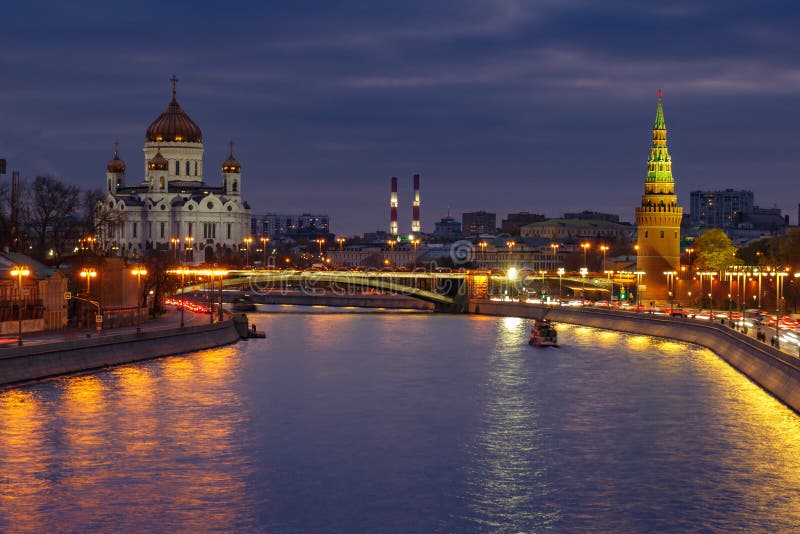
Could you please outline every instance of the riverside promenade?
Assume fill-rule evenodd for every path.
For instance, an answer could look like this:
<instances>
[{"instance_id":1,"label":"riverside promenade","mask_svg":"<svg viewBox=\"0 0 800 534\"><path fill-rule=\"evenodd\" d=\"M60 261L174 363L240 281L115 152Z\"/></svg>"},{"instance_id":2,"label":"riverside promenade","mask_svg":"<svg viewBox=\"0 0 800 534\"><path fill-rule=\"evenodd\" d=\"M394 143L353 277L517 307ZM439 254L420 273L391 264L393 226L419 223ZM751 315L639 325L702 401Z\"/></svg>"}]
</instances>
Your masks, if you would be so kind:
<instances>
[{"instance_id":1,"label":"riverside promenade","mask_svg":"<svg viewBox=\"0 0 800 534\"><path fill-rule=\"evenodd\" d=\"M180 325L181 313L174 310L158 318L144 323L139 333L136 326L124 327L100 331L84 329L67 329L23 335L23 346L17 346L16 338L3 340L5 345L0 349L0 385L12 385L67 374L105 368L110 366L217 347L233 343L248 336L248 322L245 314L236 314L221 322L209 323L209 315L184 312L184 328Z\"/></svg>"}]
</instances>

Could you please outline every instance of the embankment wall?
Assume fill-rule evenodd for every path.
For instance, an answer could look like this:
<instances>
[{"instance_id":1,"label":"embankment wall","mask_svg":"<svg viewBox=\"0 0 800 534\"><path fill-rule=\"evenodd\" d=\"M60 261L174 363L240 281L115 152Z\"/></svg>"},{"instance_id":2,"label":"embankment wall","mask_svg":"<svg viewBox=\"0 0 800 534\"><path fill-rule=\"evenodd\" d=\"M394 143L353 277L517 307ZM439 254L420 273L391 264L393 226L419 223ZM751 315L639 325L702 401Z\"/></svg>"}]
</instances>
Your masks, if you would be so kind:
<instances>
[{"instance_id":1,"label":"embankment wall","mask_svg":"<svg viewBox=\"0 0 800 534\"><path fill-rule=\"evenodd\" d=\"M73 340L56 343L0 349L0 386L42 379L54 376L104 368L110 366L212 348L233 343L241 339L241 332L247 329L246 318L239 317L215 324L157 330Z\"/></svg>"}]
</instances>

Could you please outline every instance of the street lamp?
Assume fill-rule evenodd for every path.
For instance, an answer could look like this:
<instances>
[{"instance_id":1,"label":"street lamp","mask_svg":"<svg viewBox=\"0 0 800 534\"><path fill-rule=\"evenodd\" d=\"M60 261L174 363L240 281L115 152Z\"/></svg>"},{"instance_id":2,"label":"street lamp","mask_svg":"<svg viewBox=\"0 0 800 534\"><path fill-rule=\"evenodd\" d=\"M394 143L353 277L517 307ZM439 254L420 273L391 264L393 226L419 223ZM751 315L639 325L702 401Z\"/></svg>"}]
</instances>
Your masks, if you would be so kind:
<instances>
[{"instance_id":1,"label":"street lamp","mask_svg":"<svg viewBox=\"0 0 800 534\"><path fill-rule=\"evenodd\" d=\"M139 265L134 267L131 271L132 275L137 276L137 333L141 333L141 288L140 290L141 278L142 276L147 275L147 269L143 266Z\"/></svg>"},{"instance_id":2,"label":"street lamp","mask_svg":"<svg viewBox=\"0 0 800 534\"><path fill-rule=\"evenodd\" d=\"M782 297L783 278L789 275L786 271L776 272L776 334L775 347L780 349L780 323L782 307L782 303L783 295Z\"/></svg>"},{"instance_id":3,"label":"street lamp","mask_svg":"<svg viewBox=\"0 0 800 534\"><path fill-rule=\"evenodd\" d=\"M420 239L416 238L411 240L411 244L412 242L414 253L414 259L413 257L414 263L414 267L416 270L417 260L417 247L418 247L420 243Z\"/></svg>"},{"instance_id":4,"label":"street lamp","mask_svg":"<svg viewBox=\"0 0 800 534\"><path fill-rule=\"evenodd\" d=\"M343 237L339 237L335 239L338 243L340 248L340 252L344 251L343 250L343 244L345 243L346 239Z\"/></svg>"},{"instance_id":5,"label":"street lamp","mask_svg":"<svg viewBox=\"0 0 800 534\"><path fill-rule=\"evenodd\" d=\"M182 266L180 271L181 273L181 291L180 312L181 310L180 319L180 327L184 328L185 324L184 319L185 297L185 275L187 271L185 267L186 266Z\"/></svg>"},{"instance_id":6,"label":"street lamp","mask_svg":"<svg viewBox=\"0 0 800 534\"><path fill-rule=\"evenodd\" d=\"M646 274L644 271L635 271L634 274L636 275L637 279L636 300L637 298L637 311L640 311L641 305L641 280L642 276ZM638 251L638 244L637 246L636 245Z\"/></svg>"},{"instance_id":7,"label":"street lamp","mask_svg":"<svg viewBox=\"0 0 800 534\"><path fill-rule=\"evenodd\" d=\"M507 278L510 283L508 291L509 297L513 299L514 293L513 289L515 286L515 280L517 279L518 273L517 269L514 267L510 267L507 272Z\"/></svg>"},{"instance_id":8,"label":"street lamp","mask_svg":"<svg viewBox=\"0 0 800 534\"><path fill-rule=\"evenodd\" d=\"M585 242L580 244L580 246L583 250L584 254L584 268L587 268L587 254L588 250L591 246L590 242Z\"/></svg>"},{"instance_id":9,"label":"street lamp","mask_svg":"<svg viewBox=\"0 0 800 534\"><path fill-rule=\"evenodd\" d=\"M252 237L244 237L243 241L245 245L245 267L249 269L249 251L250 245L253 241Z\"/></svg>"},{"instance_id":10,"label":"street lamp","mask_svg":"<svg viewBox=\"0 0 800 534\"><path fill-rule=\"evenodd\" d=\"M322 252L322 248L325 243L326 242L324 238L319 238L314 241L319 245L319 255L321 259L323 256Z\"/></svg>"},{"instance_id":11,"label":"street lamp","mask_svg":"<svg viewBox=\"0 0 800 534\"><path fill-rule=\"evenodd\" d=\"M87 284L87 288L86 292L88 297L90 294L90 287L91 279L96 277L98 272L93 268L83 268L80 272L80 276L86 279Z\"/></svg>"},{"instance_id":12,"label":"street lamp","mask_svg":"<svg viewBox=\"0 0 800 534\"><path fill-rule=\"evenodd\" d=\"M485 250L488 245L489 244L485 241L481 241L477 244L481 249L481 258L485 263ZM484 267L485 269L485 264Z\"/></svg>"},{"instance_id":13,"label":"street lamp","mask_svg":"<svg viewBox=\"0 0 800 534\"><path fill-rule=\"evenodd\" d=\"M18 308L18 346L23 346L22 335L22 318L23 294L22 281L24 277L28 277L31 273L30 269L26 266L14 266L9 273L12 278L17 278L18 282L18 295L19 299Z\"/></svg>"},{"instance_id":14,"label":"street lamp","mask_svg":"<svg viewBox=\"0 0 800 534\"><path fill-rule=\"evenodd\" d=\"M584 267L580 269L580 273L582 277L582 300L586 299L585 298L585 282L586 276L588 272L588 268Z\"/></svg>"},{"instance_id":15,"label":"street lamp","mask_svg":"<svg viewBox=\"0 0 800 534\"><path fill-rule=\"evenodd\" d=\"M610 247L606 245L600 245L599 248L602 252L603 256L603 271L606 272L606 254Z\"/></svg>"},{"instance_id":16,"label":"street lamp","mask_svg":"<svg viewBox=\"0 0 800 534\"><path fill-rule=\"evenodd\" d=\"M270 241L270 237L262 237L259 239L262 244L263 254L263 263L262 268L266 270L267 264L267 245Z\"/></svg>"},{"instance_id":17,"label":"street lamp","mask_svg":"<svg viewBox=\"0 0 800 534\"><path fill-rule=\"evenodd\" d=\"M544 294L545 290L545 274L548 272L545 270L539 270L539 274L540 274L542 278L540 297L542 296L541 294ZM549 297L549 289L547 292Z\"/></svg>"},{"instance_id":18,"label":"street lamp","mask_svg":"<svg viewBox=\"0 0 800 534\"><path fill-rule=\"evenodd\" d=\"M509 250L509 263L511 263L511 261L513 253L513 248L516 244L516 242L512 241L507 241L506 244Z\"/></svg>"},{"instance_id":19,"label":"street lamp","mask_svg":"<svg viewBox=\"0 0 800 534\"><path fill-rule=\"evenodd\" d=\"M184 238L186 243L185 252L186 252L185 257L185 261L193 262L193 244L194 238L190 235Z\"/></svg>"},{"instance_id":20,"label":"street lamp","mask_svg":"<svg viewBox=\"0 0 800 534\"><path fill-rule=\"evenodd\" d=\"M701 307L702 310L702 302L703 280L703 276L708 276L710 281L710 288L708 294L709 298L710 318L713 322L713 282L716 272L710 271L705 271L696 273L700 276Z\"/></svg>"},{"instance_id":21,"label":"street lamp","mask_svg":"<svg viewBox=\"0 0 800 534\"><path fill-rule=\"evenodd\" d=\"M177 262L178 260L178 245L180 241L180 239L176 237L174 237L170 239L171 244L173 245L175 261Z\"/></svg>"},{"instance_id":22,"label":"street lamp","mask_svg":"<svg viewBox=\"0 0 800 534\"><path fill-rule=\"evenodd\" d=\"M668 297L669 295L671 315L674 308L674 292L675 276L677 275L677 271L664 271L664 275L667 277Z\"/></svg>"},{"instance_id":23,"label":"street lamp","mask_svg":"<svg viewBox=\"0 0 800 534\"><path fill-rule=\"evenodd\" d=\"M696 250L692 248L686 248L685 251L687 253L689 266L689 273L691 276L692 258L692 253Z\"/></svg>"},{"instance_id":24,"label":"street lamp","mask_svg":"<svg viewBox=\"0 0 800 534\"><path fill-rule=\"evenodd\" d=\"M609 302L609 307L612 303L613 305L614 293L614 283L612 277L612 276L614 272L613 270L604 270L604 274L608 275L607 276L610 287Z\"/></svg>"},{"instance_id":25,"label":"street lamp","mask_svg":"<svg viewBox=\"0 0 800 534\"><path fill-rule=\"evenodd\" d=\"M559 278L559 301L563 300L562 299L562 278L566 270L562 267L558 267L557 271Z\"/></svg>"},{"instance_id":26,"label":"street lamp","mask_svg":"<svg viewBox=\"0 0 800 534\"><path fill-rule=\"evenodd\" d=\"M554 269L557 264L557 251L560 245L556 243L552 243L548 246L553 250L553 265Z\"/></svg>"}]
</instances>

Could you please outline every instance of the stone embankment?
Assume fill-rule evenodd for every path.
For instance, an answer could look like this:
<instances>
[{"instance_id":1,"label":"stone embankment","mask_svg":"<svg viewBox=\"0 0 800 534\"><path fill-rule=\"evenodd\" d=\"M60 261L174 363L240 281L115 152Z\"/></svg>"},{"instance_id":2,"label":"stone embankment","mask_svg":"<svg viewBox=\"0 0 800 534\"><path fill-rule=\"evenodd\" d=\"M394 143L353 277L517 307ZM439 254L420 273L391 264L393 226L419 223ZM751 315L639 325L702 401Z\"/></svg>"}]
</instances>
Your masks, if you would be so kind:
<instances>
[{"instance_id":1,"label":"stone embankment","mask_svg":"<svg viewBox=\"0 0 800 534\"><path fill-rule=\"evenodd\" d=\"M702 346L708 348L763 388L800 414L800 360L723 325L706 321L673 317L653 316L636 313L614 311L591 308L551 307L521 303L482 300L471 302L469 311L478 314L532 318L540 317L547 309L547 318L554 321L672 339Z\"/></svg>"},{"instance_id":2,"label":"stone embankment","mask_svg":"<svg viewBox=\"0 0 800 534\"><path fill-rule=\"evenodd\" d=\"M0 349L0 386L42 379L55 376L104 368L116 365L212 348L234 343L248 336L247 316L237 315L231 319L214 324L172 328L103 336L37 345Z\"/></svg>"}]
</instances>

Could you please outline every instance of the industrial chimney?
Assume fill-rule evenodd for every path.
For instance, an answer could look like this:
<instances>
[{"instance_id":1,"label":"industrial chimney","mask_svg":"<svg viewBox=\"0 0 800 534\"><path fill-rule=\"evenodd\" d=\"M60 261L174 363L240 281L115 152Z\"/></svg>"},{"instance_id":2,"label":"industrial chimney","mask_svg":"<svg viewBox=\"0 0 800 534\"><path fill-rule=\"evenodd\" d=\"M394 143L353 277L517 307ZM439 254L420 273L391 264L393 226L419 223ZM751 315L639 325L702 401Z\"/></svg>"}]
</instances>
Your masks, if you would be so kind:
<instances>
[{"instance_id":1,"label":"industrial chimney","mask_svg":"<svg viewBox=\"0 0 800 534\"><path fill-rule=\"evenodd\" d=\"M397 236L399 231L398 222L398 177L391 177L390 211L390 224L389 231L391 236Z\"/></svg>"},{"instance_id":2,"label":"industrial chimney","mask_svg":"<svg viewBox=\"0 0 800 534\"><path fill-rule=\"evenodd\" d=\"M417 233L421 232L420 213L420 175L417 173L413 173L413 180L414 194L412 208L412 218L411 233Z\"/></svg>"}]
</instances>

